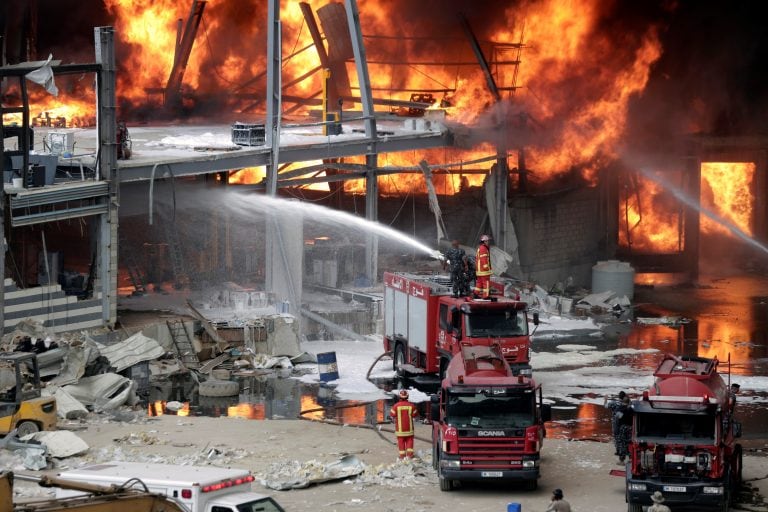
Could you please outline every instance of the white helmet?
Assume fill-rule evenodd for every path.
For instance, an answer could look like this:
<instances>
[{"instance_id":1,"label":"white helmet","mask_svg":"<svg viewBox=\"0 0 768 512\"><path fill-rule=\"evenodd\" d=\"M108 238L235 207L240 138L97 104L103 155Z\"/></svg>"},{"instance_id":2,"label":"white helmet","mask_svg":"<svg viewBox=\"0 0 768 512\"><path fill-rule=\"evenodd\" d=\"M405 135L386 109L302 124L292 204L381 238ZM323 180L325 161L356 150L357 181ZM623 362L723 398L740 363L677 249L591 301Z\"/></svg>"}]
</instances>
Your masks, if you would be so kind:
<instances>
[{"instance_id":1,"label":"white helmet","mask_svg":"<svg viewBox=\"0 0 768 512\"><path fill-rule=\"evenodd\" d=\"M485 234L480 237L480 242L486 242L490 241L490 236Z\"/></svg>"}]
</instances>

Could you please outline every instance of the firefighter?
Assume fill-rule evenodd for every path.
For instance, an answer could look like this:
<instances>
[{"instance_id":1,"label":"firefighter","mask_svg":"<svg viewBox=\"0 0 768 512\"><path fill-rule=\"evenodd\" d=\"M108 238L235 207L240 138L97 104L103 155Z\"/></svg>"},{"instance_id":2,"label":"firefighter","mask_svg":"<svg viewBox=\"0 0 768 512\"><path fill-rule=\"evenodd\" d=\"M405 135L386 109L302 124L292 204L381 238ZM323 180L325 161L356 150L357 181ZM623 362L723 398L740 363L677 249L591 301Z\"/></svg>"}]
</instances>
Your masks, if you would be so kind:
<instances>
[{"instance_id":1,"label":"firefighter","mask_svg":"<svg viewBox=\"0 0 768 512\"><path fill-rule=\"evenodd\" d=\"M443 262L443 269L445 270L450 267L453 297L458 297L467 295L469 291L469 286L467 278L468 272L468 259L465 251L461 248L458 240L451 241L451 248L445 252L445 259Z\"/></svg>"},{"instance_id":2,"label":"firefighter","mask_svg":"<svg viewBox=\"0 0 768 512\"><path fill-rule=\"evenodd\" d=\"M561 489L558 488L553 491L552 495L552 499L548 507L545 512L571 512L571 507L568 501L564 500L563 493Z\"/></svg>"},{"instance_id":3,"label":"firefighter","mask_svg":"<svg viewBox=\"0 0 768 512\"><path fill-rule=\"evenodd\" d=\"M647 512L671 512L670 508L662 504L665 500L661 492L656 490L651 496L653 503L647 510Z\"/></svg>"},{"instance_id":4,"label":"firefighter","mask_svg":"<svg viewBox=\"0 0 768 512\"><path fill-rule=\"evenodd\" d=\"M413 447L414 441L414 423L413 419L418 415L415 405L408 400L409 394L407 390L403 389L399 392L400 400L391 407L390 416L394 420L399 454L399 459L410 458L414 458L414 451Z\"/></svg>"},{"instance_id":5,"label":"firefighter","mask_svg":"<svg viewBox=\"0 0 768 512\"><path fill-rule=\"evenodd\" d=\"M491 238L487 235L482 235L480 239L480 243L476 251L475 268L476 279L474 293L475 298L480 298L485 299L489 298L490 292L490 277L492 273L489 244Z\"/></svg>"}]
</instances>

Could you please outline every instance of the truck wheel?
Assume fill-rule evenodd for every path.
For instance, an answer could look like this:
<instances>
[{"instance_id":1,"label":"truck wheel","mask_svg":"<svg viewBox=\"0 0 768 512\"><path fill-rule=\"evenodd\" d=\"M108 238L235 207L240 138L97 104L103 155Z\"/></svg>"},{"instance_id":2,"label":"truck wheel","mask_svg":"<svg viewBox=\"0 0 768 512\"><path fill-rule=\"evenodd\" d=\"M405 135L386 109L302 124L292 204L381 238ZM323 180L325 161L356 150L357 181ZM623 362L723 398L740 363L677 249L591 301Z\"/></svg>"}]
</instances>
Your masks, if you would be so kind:
<instances>
[{"instance_id":1,"label":"truck wheel","mask_svg":"<svg viewBox=\"0 0 768 512\"><path fill-rule=\"evenodd\" d=\"M643 512L643 506L638 504L630 504L632 503L628 504L628 512Z\"/></svg>"},{"instance_id":2,"label":"truck wheel","mask_svg":"<svg viewBox=\"0 0 768 512\"><path fill-rule=\"evenodd\" d=\"M239 394L239 383L232 381L227 381L211 379L200 383L198 391L200 396L213 397L223 397L235 395Z\"/></svg>"},{"instance_id":3,"label":"truck wheel","mask_svg":"<svg viewBox=\"0 0 768 512\"><path fill-rule=\"evenodd\" d=\"M734 458L732 472L733 470L733 484L732 493L740 493L743 481L742 473L743 465L743 452L741 444L737 444L735 448L733 456Z\"/></svg>"},{"instance_id":4,"label":"truck wheel","mask_svg":"<svg viewBox=\"0 0 768 512\"><path fill-rule=\"evenodd\" d=\"M16 433L19 438L21 438L27 435L36 433L40 431L38 424L32 421L22 421L16 425Z\"/></svg>"},{"instance_id":5,"label":"truck wheel","mask_svg":"<svg viewBox=\"0 0 768 512\"><path fill-rule=\"evenodd\" d=\"M453 486L453 481L444 477L440 476L439 479L440 490L443 491L448 492L452 490Z\"/></svg>"},{"instance_id":6,"label":"truck wheel","mask_svg":"<svg viewBox=\"0 0 768 512\"><path fill-rule=\"evenodd\" d=\"M397 343L395 347L393 361L393 368L398 374L402 374L403 370L399 367L406 363L405 354L405 346L401 343Z\"/></svg>"}]
</instances>

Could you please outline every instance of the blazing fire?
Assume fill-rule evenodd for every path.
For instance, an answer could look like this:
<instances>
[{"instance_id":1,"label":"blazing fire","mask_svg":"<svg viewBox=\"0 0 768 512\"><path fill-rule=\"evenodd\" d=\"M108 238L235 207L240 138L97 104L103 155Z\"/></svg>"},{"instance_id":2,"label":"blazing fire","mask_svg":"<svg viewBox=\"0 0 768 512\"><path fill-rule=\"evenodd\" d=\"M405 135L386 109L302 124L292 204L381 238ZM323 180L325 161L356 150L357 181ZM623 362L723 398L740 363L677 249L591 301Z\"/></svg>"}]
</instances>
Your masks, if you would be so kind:
<instances>
[{"instance_id":1,"label":"blazing fire","mask_svg":"<svg viewBox=\"0 0 768 512\"><path fill-rule=\"evenodd\" d=\"M449 120L475 126L478 138L498 142L499 126L512 125L523 115L531 120L526 129L532 141L527 145L529 165L539 179L576 170L583 178L594 181L596 170L615 155L615 148L622 137L630 98L644 90L651 66L662 52L654 25L639 33L614 35L604 28L611 7L599 1L570 3L553 0L510 4L505 11L470 19L501 92L503 105L497 107L458 21L449 34L439 33L430 41L428 18L399 16L402 10L413 8L402 3L377 1L361 3L361 19L375 97L408 101L414 92L425 91L446 109ZM113 17L117 36L118 86L122 117L130 117L137 108L163 102L180 41L197 4L200 16L179 93L187 110L200 107L205 114L232 112L259 114L263 106L265 46L243 43L266 40L266 6L262 0L247 0L242 2L154 0L103 0L108 14ZM298 2L284 1L281 9L284 63L282 71L285 95L316 99L322 87L320 73L308 73L321 65ZM84 116L79 103L76 112L56 113L55 105L73 105L68 95L43 106L36 97L35 116L47 111L67 118L67 125ZM444 189L460 190L462 184L479 185L483 175L452 175ZM409 189L408 180L423 181L422 177L407 175L382 179L384 183L396 181L399 190ZM385 157L391 165L414 165L424 157L424 153L410 157ZM346 64L353 96L358 94L354 63ZM515 131L502 143L514 150L520 143ZM285 108L296 114L316 108L305 105L294 109L287 102ZM442 161L439 152L426 154L431 164ZM315 12L328 1L314 0L309 3ZM359 186L348 184L345 189L355 191ZM326 45L338 44L328 38Z\"/></svg>"},{"instance_id":2,"label":"blazing fire","mask_svg":"<svg viewBox=\"0 0 768 512\"><path fill-rule=\"evenodd\" d=\"M710 162L701 164L701 179L702 191L701 202L703 207L716 213L748 235L752 236L752 206L754 202L753 182L756 167L754 163L718 163ZM725 226L702 214L701 219L701 229L703 233L712 233L731 234L730 230Z\"/></svg>"},{"instance_id":3,"label":"blazing fire","mask_svg":"<svg viewBox=\"0 0 768 512\"><path fill-rule=\"evenodd\" d=\"M633 186L627 186L623 193L623 200L620 206L620 225L619 238L620 244L635 251L653 253L672 253L681 251L685 248L684 231L684 205L667 190L654 181L639 176L631 181ZM752 236L752 206L754 202L753 182L756 167L754 163L720 163L708 162L701 165L701 194L699 200L703 209L712 212L748 235ZM700 217L700 229L703 234L714 234L733 235L728 227L702 213ZM682 189L680 174L671 184Z\"/></svg>"}]
</instances>

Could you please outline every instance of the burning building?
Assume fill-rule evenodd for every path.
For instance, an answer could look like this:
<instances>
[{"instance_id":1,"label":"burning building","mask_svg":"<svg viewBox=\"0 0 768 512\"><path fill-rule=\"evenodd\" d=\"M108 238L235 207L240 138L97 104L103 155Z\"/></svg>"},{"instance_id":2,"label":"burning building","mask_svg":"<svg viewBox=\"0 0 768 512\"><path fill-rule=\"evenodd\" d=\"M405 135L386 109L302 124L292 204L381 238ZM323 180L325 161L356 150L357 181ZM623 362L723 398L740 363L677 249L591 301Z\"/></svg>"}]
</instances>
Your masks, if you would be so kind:
<instances>
[{"instance_id":1,"label":"burning building","mask_svg":"<svg viewBox=\"0 0 768 512\"><path fill-rule=\"evenodd\" d=\"M765 102L759 74L751 74L766 41L751 21L750 6L736 7L709 28L728 42L714 49L696 21L713 19L714 3L646 2L638 5L605 0L583 2L490 0L480 7L464 0L327 2L192 0L185 2L104 0L100 2L25 2L3 7L4 61L11 64L48 56L78 61L88 54L84 36L89 26L114 25L117 117L132 131L134 158L114 164L120 192L120 279L113 275L114 287L137 288L142 281L186 283L187 278L269 280L274 272L234 251L227 214L186 207L175 184L188 183L199 189L227 188L308 199L384 221L421 239L456 238L471 246L481 232L492 232L498 245L511 255L510 275L548 284L569 278L586 285L595 260L618 256L634 263L641 272L698 272L700 257L715 248L736 243L745 263L764 258L766 181L765 142L758 122ZM56 78L61 93L56 98L30 86L30 122L41 134L90 125L99 116L91 82L80 75ZM280 118L284 131L267 132L265 147L228 148L216 143L186 145L187 154L157 155L151 149L179 150L179 133L148 127L168 123L185 126L264 122ZM377 275L376 242L367 239L361 272L373 281ZM206 246L184 246L178 235L205 230ZM65 268L69 266L67 241L80 227L59 227ZM75 163L59 157L57 170L76 177L83 159ZM30 245L12 236L10 247L13 258L38 258L20 254ZM77 263L83 275L95 264L86 250ZM442 228L425 212L437 202L442 213ZM3 102L20 94L5 80ZM66 27L57 22L64 11L77 23ZM750 41L750 55L728 53ZM148 196L164 204L142 208ZM37 281L21 271L19 279L31 285ZM325 136L309 129L325 122ZM752 80L740 85L735 72ZM85 245L99 246L94 233ZM5 126L19 118L3 117Z\"/></svg>"}]
</instances>

